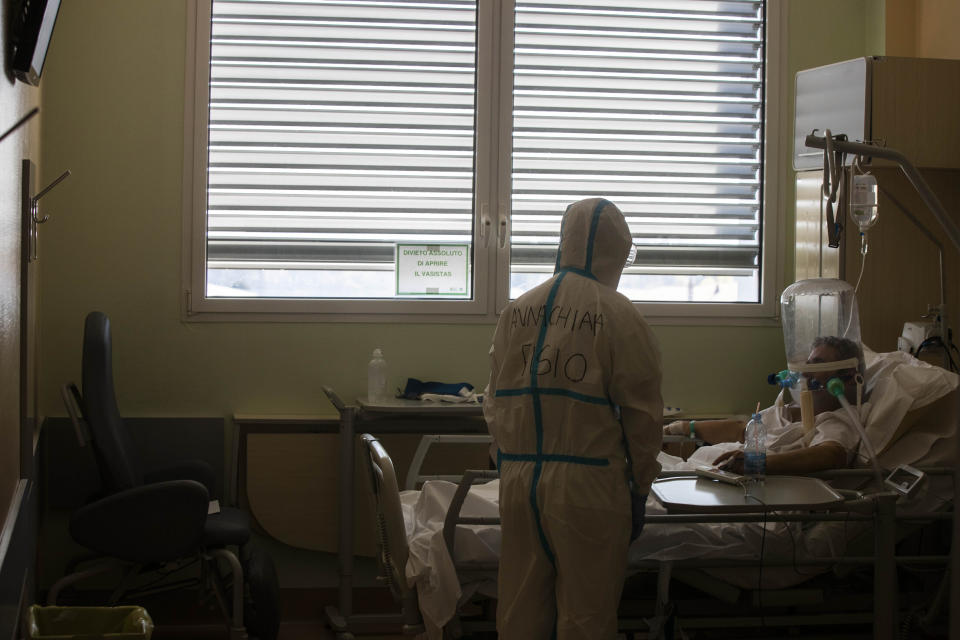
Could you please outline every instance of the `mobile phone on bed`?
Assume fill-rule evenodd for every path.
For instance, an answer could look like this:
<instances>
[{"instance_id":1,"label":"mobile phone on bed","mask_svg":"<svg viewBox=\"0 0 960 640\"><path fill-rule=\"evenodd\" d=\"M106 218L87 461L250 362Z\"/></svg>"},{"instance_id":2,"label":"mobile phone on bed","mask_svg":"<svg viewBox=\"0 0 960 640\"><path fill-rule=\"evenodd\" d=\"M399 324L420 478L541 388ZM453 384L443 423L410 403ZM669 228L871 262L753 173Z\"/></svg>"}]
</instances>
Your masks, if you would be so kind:
<instances>
[{"instance_id":1,"label":"mobile phone on bed","mask_svg":"<svg viewBox=\"0 0 960 640\"><path fill-rule=\"evenodd\" d=\"M888 476L885 481L885 485L904 496L910 496L920 484L925 476L924 472L905 464L901 464L896 467Z\"/></svg>"},{"instance_id":2,"label":"mobile phone on bed","mask_svg":"<svg viewBox=\"0 0 960 640\"><path fill-rule=\"evenodd\" d=\"M711 466L702 465L695 468L695 472L697 476L730 484L741 485L745 480L745 476L740 475Z\"/></svg>"}]
</instances>

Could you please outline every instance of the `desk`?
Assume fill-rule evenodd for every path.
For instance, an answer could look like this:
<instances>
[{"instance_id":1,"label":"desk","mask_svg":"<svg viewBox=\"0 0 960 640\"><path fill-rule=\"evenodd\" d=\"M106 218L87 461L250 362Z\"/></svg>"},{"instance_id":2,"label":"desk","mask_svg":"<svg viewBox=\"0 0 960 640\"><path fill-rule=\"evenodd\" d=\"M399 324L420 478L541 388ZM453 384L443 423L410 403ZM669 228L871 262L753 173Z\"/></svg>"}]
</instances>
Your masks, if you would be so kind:
<instances>
[{"instance_id":1,"label":"desk","mask_svg":"<svg viewBox=\"0 0 960 640\"><path fill-rule=\"evenodd\" d=\"M897 632L895 537L895 507L898 495L894 493L879 493L862 500L848 502L819 478L782 476L768 476L762 489L753 488L757 499L748 498L743 487L692 476L677 476L656 480L650 489L658 501L672 514L703 514L704 521L722 521L723 514L734 514L730 518L740 522L750 521L765 522L772 511L837 511L841 513L823 515L778 513L777 520L874 520L874 639L893 640ZM851 515L851 511L864 511L863 506L867 506L869 515Z\"/></svg>"},{"instance_id":2,"label":"desk","mask_svg":"<svg viewBox=\"0 0 960 640\"><path fill-rule=\"evenodd\" d=\"M356 437L359 431L380 434L396 433L405 434L459 434L488 433L480 405L472 404L427 403L419 401L391 399L381 403L369 403L366 398L357 398L357 405L345 405L332 388L324 387L324 391L339 413L339 471L337 496L339 517L338 552L338 607L326 607L327 621L338 637L350 637L350 622L382 622L383 616L359 616L352 613L353 577L353 523L354 515L353 490Z\"/></svg>"},{"instance_id":3,"label":"desk","mask_svg":"<svg viewBox=\"0 0 960 640\"><path fill-rule=\"evenodd\" d=\"M288 434L297 433L320 434L334 434L338 432L339 419L318 415L298 415L234 414L233 421L237 428L237 432L233 445L230 476L231 480L230 494L234 503L249 510L250 506L247 500L248 445L249 434Z\"/></svg>"}]
</instances>

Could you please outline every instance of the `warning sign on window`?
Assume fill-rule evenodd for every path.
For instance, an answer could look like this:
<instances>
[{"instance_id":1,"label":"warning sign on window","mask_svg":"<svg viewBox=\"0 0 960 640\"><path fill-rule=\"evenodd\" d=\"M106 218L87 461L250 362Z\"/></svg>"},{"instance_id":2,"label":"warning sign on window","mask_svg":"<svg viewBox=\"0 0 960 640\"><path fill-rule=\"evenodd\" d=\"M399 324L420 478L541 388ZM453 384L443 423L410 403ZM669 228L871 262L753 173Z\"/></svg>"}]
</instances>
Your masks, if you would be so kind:
<instances>
[{"instance_id":1,"label":"warning sign on window","mask_svg":"<svg viewBox=\"0 0 960 640\"><path fill-rule=\"evenodd\" d=\"M417 296L468 297L469 291L468 285L469 245L418 245L398 244L396 252L396 296Z\"/></svg>"}]
</instances>

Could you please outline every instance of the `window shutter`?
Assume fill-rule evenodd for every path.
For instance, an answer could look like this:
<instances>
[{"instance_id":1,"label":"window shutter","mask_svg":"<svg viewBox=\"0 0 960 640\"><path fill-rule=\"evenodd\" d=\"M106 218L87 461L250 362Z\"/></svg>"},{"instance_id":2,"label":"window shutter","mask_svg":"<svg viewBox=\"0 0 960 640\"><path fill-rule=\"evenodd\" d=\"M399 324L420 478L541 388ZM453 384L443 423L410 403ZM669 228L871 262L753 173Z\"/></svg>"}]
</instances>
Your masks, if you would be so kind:
<instances>
[{"instance_id":1,"label":"window shutter","mask_svg":"<svg viewBox=\"0 0 960 640\"><path fill-rule=\"evenodd\" d=\"M570 0L518 0L516 5L512 172L511 283L514 297L553 270L562 212L568 204L584 197L605 196L624 212L639 250L637 261L620 282L636 300L698 299L688 292L712 277L711 288L725 275L734 285L733 301L758 302L761 236L764 46L762 1L654 0L608 0L594 7ZM724 299L714 292L711 301Z\"/></svg>"},{"instance_id":2,"label":"window shutter","mask_svg":"<svg viewBox=\"0 0 960 640\"><path fill-rule=\"evenodd\" d=\"M475 3L471 0L404 2L391 1L213 0L211 25L207 243L208 274L231 269L325 269L337 271L393 271L395 243L472 243L475 52ZM315 297L371 294L347 290L316 290ZM333 287L344 280L333 274L326 286Z\"/></svg>"}]
</instances>

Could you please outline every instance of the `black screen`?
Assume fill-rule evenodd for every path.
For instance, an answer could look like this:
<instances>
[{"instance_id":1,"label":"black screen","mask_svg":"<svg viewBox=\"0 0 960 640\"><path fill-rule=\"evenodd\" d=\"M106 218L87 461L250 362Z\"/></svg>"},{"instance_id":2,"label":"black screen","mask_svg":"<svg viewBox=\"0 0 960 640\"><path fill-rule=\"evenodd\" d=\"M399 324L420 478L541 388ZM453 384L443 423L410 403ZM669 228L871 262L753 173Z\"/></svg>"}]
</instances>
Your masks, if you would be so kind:
<instances>
[{"instance_id":1,"label":"black screen","mask_svg":"<svg viewBox=\"0 0 960 640\"><path fill-rule=\"evenodd\" d=\"M22 0L13 13L11 24L12 65L14 74L19 80L32 85L38 85L60 5L60 0Z\"/></svg>"}]
</instances>

